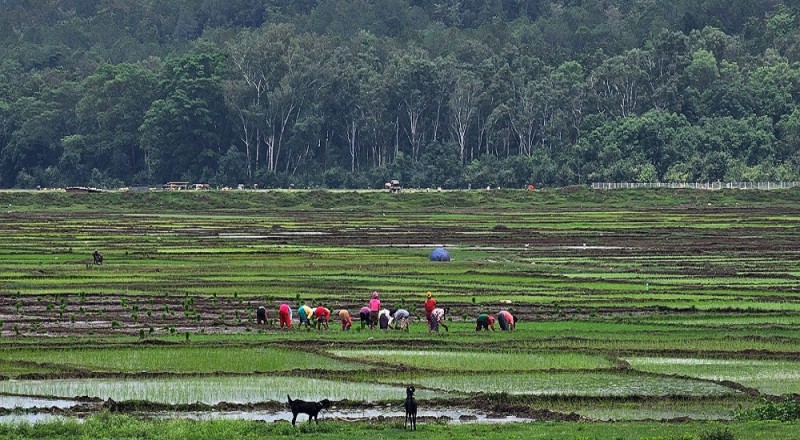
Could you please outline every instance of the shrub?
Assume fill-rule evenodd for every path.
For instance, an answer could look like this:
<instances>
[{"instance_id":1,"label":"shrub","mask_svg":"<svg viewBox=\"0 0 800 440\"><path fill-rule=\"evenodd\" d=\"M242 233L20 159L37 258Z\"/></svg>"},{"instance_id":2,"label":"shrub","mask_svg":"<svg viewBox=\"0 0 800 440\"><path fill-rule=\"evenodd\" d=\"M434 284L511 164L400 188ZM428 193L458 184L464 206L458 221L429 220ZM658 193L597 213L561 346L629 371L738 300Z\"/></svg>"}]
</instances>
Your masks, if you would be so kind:
<instances>
[{"instance_id":1,"label":"shrub","mask_svg":"<svg viewBox=\"0 0 800 440\"><path fill-rule=\"evenodd\" d=\"M708 431L704 432L700 434L700 440L735 440L734 434L726 427L719 427Z\"/></svg>"},{"instance_id":2,"label":"shrub","mask_svg":"<svg viewBox=\"0 0 800 440\"><path fill-rule=\"evenodd\" d=\"M765 400L759 405L751 409L735 411L735 419L744 421L763 420L768 420L791 421L800 420L800 401L788 397L782 402L773 402Z\"/></svg>"}]
</instances>

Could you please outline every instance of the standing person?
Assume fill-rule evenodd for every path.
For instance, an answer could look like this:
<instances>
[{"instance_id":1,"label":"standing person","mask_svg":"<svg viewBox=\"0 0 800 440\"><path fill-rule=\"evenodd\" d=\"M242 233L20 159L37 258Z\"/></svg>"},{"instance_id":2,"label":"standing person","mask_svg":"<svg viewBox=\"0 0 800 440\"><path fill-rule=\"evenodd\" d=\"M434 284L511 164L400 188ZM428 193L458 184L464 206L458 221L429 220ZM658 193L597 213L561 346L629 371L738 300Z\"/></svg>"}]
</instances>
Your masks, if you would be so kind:
<instances>
[{"instance_id":1,"label":"standing person","mask_svg":"<svg viewBox=\"0 0 800 440\"><path fill-rule=\"evenodd\" d=\"M369 325L370 329L374 329L378 324L379 312L381 303L379 297L378 291L373 291L371 300L369 302L370 316L370 321Z\"/></svg>"},{"instance_id":2,"label":"standing person","mask_svg":"<svg viewBox=\"0 0 800 440\"><path fill-rule=\"evenodd\" d=\"M409 322L409 316L410 316L408 311L404 309L398 309L394 315L395 324L395 328L398 328L402 330L409 330L408 326Z\"/></svg>"},{"instance_id":3,"label":"standing person","mask_svg":"<svg viewBox=\"0 0 800 440\"><path fill-rule=\"evenodd\" d=\"M432 327L429 332L434 331L438 333L439 329L438 328L440 325L445 328L445 330L449 332L449 327L445 323L445 317L446 311L441 308L435 308L431 313L431 317Z\"/></svg>"},{"instance_id":4,"label":"standing person","mask_svg":"<svg viewBox=\"0 0 800 440\"><path fill-rule=\"evenodd\" d=\"M329 329L328 322L330 315L330 310L322 306L320 306L315 309L314 314L315 319L316 317L317 325L317 329L321 329L323 326L327 330Z\"/></svg>"},{"instance_id":5,"label":"standing person","mask_svg":"<svg viewBox=\"0 0 800 440\"><path fill-rule=\"evenodd\" d=\"M313 314L313 310L308 306L304 302L298 309L298 314L301 328L304 323L307 329L308 328L312 327L311 320Z\"/></svg>"},{"instance_id":6,"label":"standing person","mask_svg":"<svg viewBox=\"0 0 800 440\"><path fill-rule=\"evenodd\" d=\"M341 321L342 329L344 331L346 331L350 329L352 325L352 317L348 310L344 309L341 309L338 313L338 315Z\"/></svg>"},{"instance_id":7,"label":"standing person","mask_svg":"<svg viewBox=\"0 0 800 440\"><path fill-rule=\"evenodd\" d=\"M476 324L476 331L481 331L482 329L488 331L490 327L492 331L495 331L495 318L487 313L482 313L477 317Z\"/></svg>"},{"instance_id":8,"label":"standing person","mask_svg":"<svg viewBox=\"0 0 800 440\"><path fill-rule=\"evenodd\" d=\"M513 315L509 312L504 310L499 312L498 315L497 320L502 331L509 331L513 330L515 326L514 322L515 322Z\"/></svg>"},{"instance_id":9,"label":"standing person","mask_svg":"<svg viewBox=\"0 0 800 440\"><path fill-rule=\"evenodd\" d=\"M431 314L436 307L436 300L432 296L432 292L428 291L426 295L426 301L424 302L425 316L428 323L429 329L429 334L433 330L434 322L432 321ZM437 330L438 332L438 325Z\"/></svg>"},{"instance_id":10,"label":"standing person","mask_svg":"<svg viewBox=\"0 0 800 440\"><path fill-rule=\"evenodd\" d=\"M263 306L259 306L257 310L257 324L260 325L266 325L267 323L267 311L265 307Z\"/></svg>"},{"instance_id":11,"label":"standing person","mask_svg":"<svg viewBox=\"0 0 800 440\"><path fill-rule=\"evenodd\" d=\"M359 313L361 328L364 329L368 324L369 326L369 318L370 310L368 306L364 306L366 307L362 307Z\"/></svg>"},{"instance_id":12,"label":"standing person","mask_svg":"<svg viewBox=\"0 0 800 440\"><path fill-rule=\"evenodd\" d=\"M279 306L279 325L281 329L286 328L292 328L291 315L291 310L288 304L284 303Z\"/></svg>"}]
</instances>

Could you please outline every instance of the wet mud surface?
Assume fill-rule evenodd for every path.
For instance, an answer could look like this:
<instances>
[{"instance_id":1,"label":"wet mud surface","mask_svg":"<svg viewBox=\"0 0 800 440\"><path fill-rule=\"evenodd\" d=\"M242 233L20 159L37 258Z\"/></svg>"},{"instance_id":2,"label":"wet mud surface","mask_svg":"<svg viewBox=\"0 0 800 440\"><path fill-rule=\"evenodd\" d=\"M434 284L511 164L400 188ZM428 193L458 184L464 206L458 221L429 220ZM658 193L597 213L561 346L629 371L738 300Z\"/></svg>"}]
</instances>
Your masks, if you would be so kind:
<instances>
[{"instance_id":1,"label":"wet mud surface","mask_svg":"<svg viewBox=\"0 0 800 440\"><path fill-rule=\"evenodd\" d=\"M456 222L436 221L399 212L368 213L372 218L397 217L404 221L381 222L368 226L355 225L352 212L280 211L281 220L293 227L262 219L218 222L209 219L149 218L133 223L128 215L107 213L98 225L96 213L39 213L9 212L0 214L3 232L9 236L79 237L86 242L97 237L107 250L118 252L133 260L154 260L153 264L142 270L158 273L158 241L196 248L235 247L252 243L305 247L426 249L439 244L455 244L454 249L488 251L508 262L529 264L527 268L515 267L515 276L547 279L554 284L572 282L535 264L540 259L567 258L625 259L639 263L641 273L657 275L775 279L785 284L767 287L769 294L752 299L761 303L800 304L800 276L792 274L800 237L793 228L795 222L777 216L800 216L800 209L675 208L661 209L656 215L672 214L683 218L654 226L659 219L630 213L630 227L610 229L587 218L580 228L534 228L520 225L536 212L495 216L489 224L486 219L493 215L476 208L472 214ZM103 342L102 347L138 347L180 345L177 338L183 334L287 334L274 326L280 302L296 303L293 297L182 295L171 291L129 295L115 289L101 294L18 294L0 277L0 333L6 348L85 348L77 337L101 340L110 336L139 336L140 342ZM117 402L86 397L66 398L0 395L0 417L19 415L31 421L42 415L81 417L103 410L156 417L177 413L183 417L231 417L270 421L287 421L285 404L276 402L169 405L147 402ZM523 397L473 396L424 402L423 422L506 420L572 421L585 420L580 414L555 412ZM524 322L626 319L633 317L695 317L704 313L693 307L669 307L670 300L657 301L660 305L639 305L635 293L617 295L618 307L514 303L514 313ZM230 373L183 374L164 372L114 373L25 361L3 361L5 365L49 371L13 375L17 379L200 377ZM399 401L370 404L340 400L324 419L387 422L403 421ZM472 320L482 310L499 310L509 305L498 302L473 303L467 298L493 292L476 291L466 283L451 293L465 299L448 301L453 321ZM309 276L308 286L331 291L330 295L317 300L357 312L364 304L342 293L349 288L328 280L318 281ZM72 237L43 244L60 257L64 267L83 269L86 259L71 250ZM759 225L745 222L733 228L690 228L693 214L718 216L720 223L755 217L772 219ZM477 261L463 276L489 276L506 274L494 256ZM800 353L743 349L734 354L743 357L800 360ZM22 282L60 276L51 267L23 268ZM628 354L668 356L697 354L691 349L624 350ZM727 317L771 315L781 312L735 308L717 310ZM774 398L732 381L716 381L751 398ZM434 339L414 339L414 348L452 348L452 342ZM272 374L312 377L338 377L330 371L300 370ZM727 286L716 297L742 300L749 288ZM366 362L377 369L397 373L426 371L378 362ZM383 338L371 347L396 347L408 343L407 337ZM259 326L255 324L255 309L267 305L271 325ZM124 282L129 289L148 291L154 285L134 279ZM730 264L702 260L703 256L741 259L742 263ZM527 349L527 341L506 340L503 349ZM356 348L361 343L328 341L329 348ZM565 335L550 342L566 346L582 340ZM289 341L258 341L261 346L293 347ZM747 258L779 261L767 270ZM653 400L652 396L626 396L620 403ZM545 213L554 227L560 222L558 209ZM204 286L205 280L181 280L181 287ZM104 288L103 281L84 281L86 289ZM705 351L702 356L731 356L731 351ZM245 343L209 343L210 347L249 346ZM27 253L28 239L20 239L16 252ZM472 343L470 349L496 348L493 343ZM217 287L236 287L236 281L213 281ZM241 211L214 211L216 215L240 216ZM412 315L412 326L425 326L424 320ZM0 362L0 380L10 380ZM603 282L607 279L587 277L582 282ZM154 339L176 334L175 342ZM670 263L648 261L653 255ZM691 397L670 396L678 403ZM313 265L314 252L308 251L309 265ZM566 290L561 298L569 298L576 293ZM338 328L337 319L331 319L331 328ZM104 269L86 265L85 271ZM44 339L36 342L27 341L31 336ZM616 370L629 368L621 361ZM257 257L270 258L266 250ZM395 273L413 278L415 273ZM763 336L764 342L778 336ZM612 398L597 399L607 404ZM299 282L297 290L308 287Z\"/></svg>"}]
</instances>

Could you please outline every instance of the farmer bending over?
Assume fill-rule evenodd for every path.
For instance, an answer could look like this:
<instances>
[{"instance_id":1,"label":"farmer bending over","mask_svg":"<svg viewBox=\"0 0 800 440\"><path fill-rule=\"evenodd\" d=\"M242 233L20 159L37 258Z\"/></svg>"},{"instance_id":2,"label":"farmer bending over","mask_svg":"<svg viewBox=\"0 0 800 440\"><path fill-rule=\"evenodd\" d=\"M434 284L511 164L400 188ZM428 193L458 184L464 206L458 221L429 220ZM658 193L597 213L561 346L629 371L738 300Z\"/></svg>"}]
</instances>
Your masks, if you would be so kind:
<instances>
[{"instance_id":1,"label":"farmer bending over","mask_svg":"<svg viewBox=\"0 0 800 440\"><path fill-rule=\"evenodd\" d=\"M379 312L379 326L381 330L387 330L391 325L393 320L390 311L387 309L381 309Z\"/></svg>"},{"instance_id":2,"label":"farmer bending over","mask_svg":"<svg viewBox=\"0 0 800 440\"><path fill-rule=\"evenodd\" d=\"M395 327L403 330L408 330L409 318L409 312L404 309L399 309L394 313Z\"/></svg>"},{"instance_id":3,"label":"farmer bending over","mask_svg":"<svg viewBox=\"0 0 800 440\"><path fill-rule=\"evenodd\" d=\"M510 312L506 311L502 311L498 313L497 320L502 331L510 331L514 330L515 326L515 321L514 317Z\"/></svg>"},{"instance_id":4,"label":"farmer bending over","mask_svg":"<svg viewBox=\"0 0 800 440\"><path fill-rule=\"evenodd\" d=\"M301 327L304 323L308 329L312 327L310 320L313 314L313 310L308 306L304 303L302 306L298 307L298 314Z\"/></svg>"},{"instance_id":5,"label":"farmer bending over","mask_svg":"<svg viewBox=\"0 0 800 440\"><path fill-rule=\"evenodd\" d=\"M267 323L267 311L265 307L263 306L259 306L257 310L257 324L260 325L266 325Z\"/></svg>"},{"instance_id":6,"label":"farmer bending over","mask_svg":"<svg viewBox=\"0 0 800 440\"><path fill-rule=\"evenodd\" d=\"M329 329L328 322L330 315L330 310L324 307L320 306L315 309L314 314L315 319L316 317L317 323L317 329L321 329L323 326L327 330Z\"/></svg>"},{"instance_id":7,"label":"farmer bending over","mask_svg":"<svg viewBox=\"0 0 800 440\"><path fill-rule=\"evenodd\" d=\"M352 317L348 310L344 309L341 309L338 313L338 315L341 321L342 329L344 331L346 331L350 329L352 325Z\"/></svg>"},{"instance_id":8,"label":"farmer bending over","mask_svg":"<svg viewBox=\"0 0 800 440\"><path fill-rule=\"evenodd\" d=\"M292 328L291 315L291 310L288 304L284 303L279 306L279 324L280 328Z\"/></svg>"},{"instance_id":9,"label":"farmer bending over","mask_svg":"<svg viewBox=\"0 0 800 440\"><path fill-rule=\"evenodd\" d=\"M491 331L495 331L495 318L492 316L485 313L481 313L477 318L476 322L477 326L476 327L476 331L481 331L482 329L488 331L491 326Z\"/></svg>"},{"instance_id":10,"label":"farmer bending over","mask_svg":"<svg viewBox=\"0 0 800 440\"><path fill-rule=\"evenodd\" d=\"M92 253L94 264L101 265L103 264L103 257L101 253L97 250L94 250L93 255Z\"/></svg>"},{"instance_id":11,"label":"farmer bending over","mask_svg":"<svg viewBox=\"0 0 800 440\"><path fill-rule=\"evenodd\" d=\"M441 308L435 308L431 313L431 320L432 326L428 333L430 333L433 331L439 332L439 327L440 325L445 328L445 330L449 332L449 328L445 323L445 315L446 311Z\"/></svg>"},{"instance_id":12,"label":"farmer bending over","mask_svg":"<svg viewBox=\"0 0 800 440\"><path fill-rule=\"evenodd\" d=\"M362 307L359 313L361 328L363 329L367 326L369 325L369 318L370 310L368 306L364 306L366 307Z\"/></svg>"}]
</instances>

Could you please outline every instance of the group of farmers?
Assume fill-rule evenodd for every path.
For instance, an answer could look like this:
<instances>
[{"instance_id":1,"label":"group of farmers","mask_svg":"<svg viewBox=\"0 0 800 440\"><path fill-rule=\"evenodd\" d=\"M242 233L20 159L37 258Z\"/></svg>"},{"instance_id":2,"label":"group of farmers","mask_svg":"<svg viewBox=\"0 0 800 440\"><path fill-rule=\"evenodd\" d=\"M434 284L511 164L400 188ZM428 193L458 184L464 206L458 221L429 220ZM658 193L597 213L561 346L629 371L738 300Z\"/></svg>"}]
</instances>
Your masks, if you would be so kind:
<instances>
[{"instance_id":1,"label":"group of farmers","mask_svg":"<svg viewBox=\"0 0 800 440\"><path fill-rule=\"evenodd\" d=\"M373 291L367 305L360 309L359 314L361 328L378 329L384 330L391 328L409 331L409 310L402 308L392 311L381 307L380 295L377 291ZM328 322L332 312L324 306L312 308L304 303L297 308L300 327L323 329L329 329ZM504 309L495 316L485 313L480 314L476 320L476 331L489 330L495 331L495 321L500 327L502 331L513 331L518 318ZM438 332L440 326L449 331L446 321L447 309L438 307L432 292L428 291L424 304L424 309L429 333ZM292 309L288 304L284 303L279 306L279 328L292 328ZM353 323L353 317L347 309L342 309L337 312L343 331L349 330ZM261 305L256 312L257 324L262 325L267 325L267 309Z\"/></svg>"}]
</instances>

